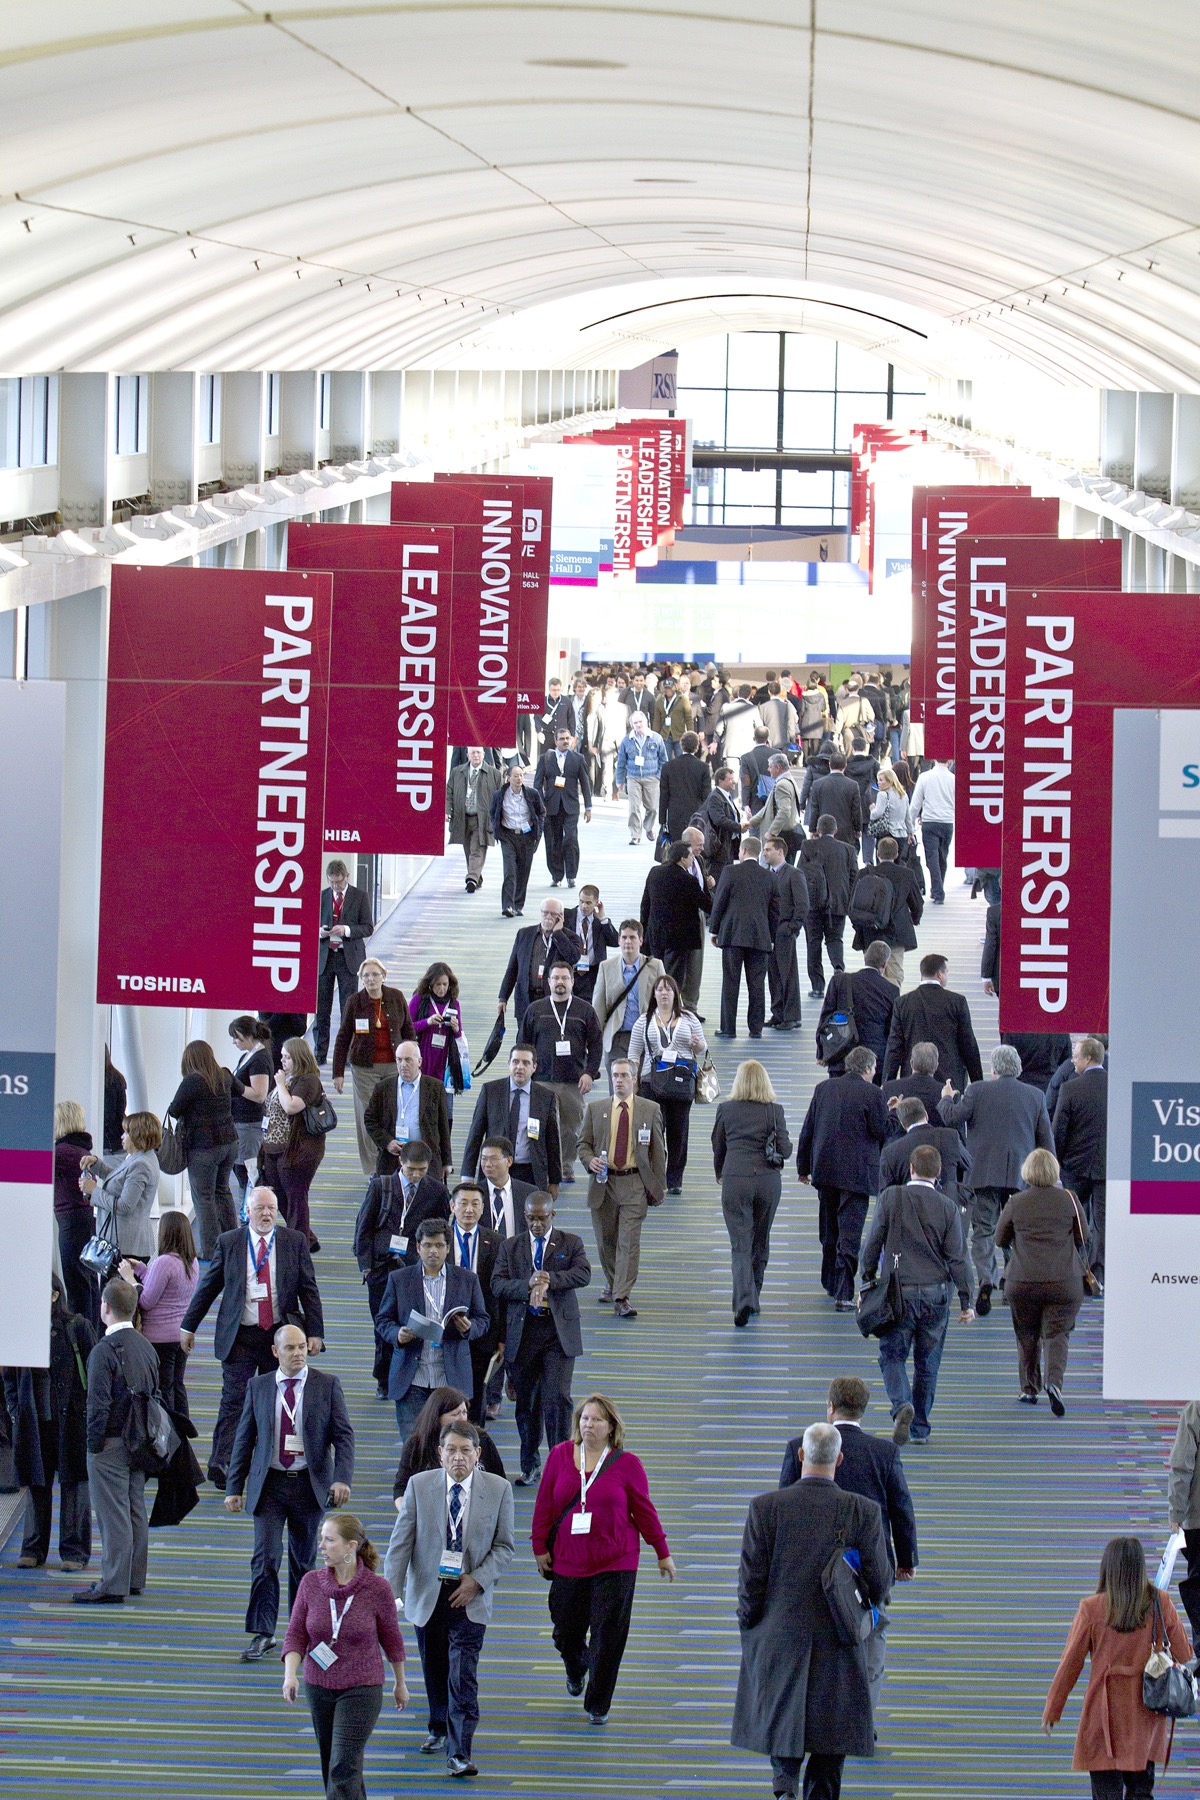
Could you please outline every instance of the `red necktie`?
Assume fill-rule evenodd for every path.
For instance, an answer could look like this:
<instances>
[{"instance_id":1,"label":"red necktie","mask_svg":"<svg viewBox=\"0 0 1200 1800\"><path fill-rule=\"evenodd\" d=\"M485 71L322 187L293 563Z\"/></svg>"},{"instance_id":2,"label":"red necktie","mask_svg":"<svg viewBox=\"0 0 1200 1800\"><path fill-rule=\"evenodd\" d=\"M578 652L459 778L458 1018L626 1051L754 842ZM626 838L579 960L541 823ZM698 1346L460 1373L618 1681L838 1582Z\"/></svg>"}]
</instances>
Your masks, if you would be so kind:
<instances>
[{"instance_id":1,"label":"red necktie","mask_svg":"<svg viewBox=\"0 0 1200 1800\"><path fill-rule=\"evenodd\" d=\"M619 1114L615 1142L614 1164L616 1168L623 1169L627 1166L629 1158L629 1124L628 1101L622 1100L619 1104Z\"/></svg>"},{"instance_id":2,"label":"red necktie","mask_svg":"<svg viewBox=\"0 0 1200 1800\"><path fill-rule=\"evenodd\" d=\"M298 1378L285 1378L283 1384L285 1404L280 1410L279 1461L285 1470L291 1467L295 1459L294 1453L286 1448L286 1438L295 1431L295 1392Z\"/></svg>"},{"instance_id":3,"label":"red necktie","mask_svg":"<svg viewBox=\"0 0 1200 1800\"><path fill-rule=\"evenodd\" d=\"M273 1300L271 1293L269 1260L266 1237L260 1236L258 1240L258 1254L256 1265L259 1281L266 1289L266 1297L258 1299L258 1323L260 1328L270 1332L274 1324Z\"/></svg>"},{"instance_id":4,"label":"red necktie","mask_svg":"<svg viewBox=\"0 0 1200 1800\"><path fill-rule=\"evenodd\" d=\"M336 924L340 923L342 913L343 901L343 896L339 893L335 893L333 900L333 923Z\"/></svg>"}]
</instances>

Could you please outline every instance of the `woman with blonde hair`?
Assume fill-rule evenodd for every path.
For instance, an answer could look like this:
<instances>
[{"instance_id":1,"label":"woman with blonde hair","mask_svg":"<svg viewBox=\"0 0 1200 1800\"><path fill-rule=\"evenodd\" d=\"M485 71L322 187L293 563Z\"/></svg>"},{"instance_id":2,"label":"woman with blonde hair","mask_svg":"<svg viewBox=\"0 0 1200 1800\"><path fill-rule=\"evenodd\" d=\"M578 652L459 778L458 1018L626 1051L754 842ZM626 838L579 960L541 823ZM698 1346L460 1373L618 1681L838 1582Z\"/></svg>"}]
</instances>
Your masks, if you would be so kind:
<instances>
[{"instance_id":1,"label":"woman with blonde hair","mask_svg":"<svg viewBox=\"0 0 1200 1800\"><path fill-rule=\"evenodd\" d=\"M903 785L895 771L889 764L879 768L877 785L878 791L869 816L868 829L871 836L877 839L887 836L894 838L899 846L906 846L912 836L910 802Z\"/></svg>"},{"instance_id":2,"label":"woman with blonde hair","mask_svg":"<svg viewBox=\"0 0 1200 1800\"><path fill-rule=\"evenodd\" d=\"M309 1132L304 1122L307 1107L320 1105L324 1095L319 1069L312 1049L304 1038L292 1037L282 1045L281 1064L267 1101L260 1161L262 1183L275 1191L287 1226L306 1233L311 1251L318 1252L321 1246L310 1226L309 1195L311 1185L325 1152L325 1134Z\"/></svg>"},{"instance_id":3,"label":"woman with blonde hair","mask_svg":"<svg viewBox=\"0 0 1200 1800\"><path fill-rule=\"evenodd\" d=\"M1081 1210L1074 1194L1060 1186L1060 1165L1050 1150L1034 1149L1021 1165L1021 1178L1028 1186L1008 1198L996 1226L995 1245L1011 1251L1003 1282L1017 1342L1021 1388L1019 1402L1036 1406L1042 1385L1042 1346L1044 1341L1046 1395L1053 1415L1061 1418L1066 1411L1062 1395L1070 1334L1084 1296L1082 1250L1087 1239Z\"/></svg>"},{"instance_id":4,"label":"woman with blonde hair","mask_svg":"<svg viewBox=\"0 0 1200 1800\"><path fill-rule=\"evenodd\" d=\"M739 1065L729 1097L718 1106L712 1134L715 1173L721 1184L721 1202L731 1246L733 1282L732 1303L735 1327L742 1328L760 1309L761 1290L769 1258L771 1226L781 1198L781 1171L792 1149L783 1108L779 1104L765 1067L758 1061L748 1060Z\"/></svg>"},{"instance_id":5,"label":"woman with blonde hair","mask_svg":"<svg viewBox=\"0 0 1200 1800\"><path fill-rule=\"evenodd\" d=\"M676 1570L659 1517L651 1501L645 1469L639 1458L625 1448L625 1425L614 1402L602 1394L590 1394L575 1410L571 1437L551 1449L539 1486L532 1524L532 1543L539 1571L550 1581L549 1605L556 1647L564 1662L568 1694L582 1699L592 1725L602 1725L607 1719L627 1639L642 1538L654 1548L662 1578L674 1582Z\"/></svg>"}]
</instances>

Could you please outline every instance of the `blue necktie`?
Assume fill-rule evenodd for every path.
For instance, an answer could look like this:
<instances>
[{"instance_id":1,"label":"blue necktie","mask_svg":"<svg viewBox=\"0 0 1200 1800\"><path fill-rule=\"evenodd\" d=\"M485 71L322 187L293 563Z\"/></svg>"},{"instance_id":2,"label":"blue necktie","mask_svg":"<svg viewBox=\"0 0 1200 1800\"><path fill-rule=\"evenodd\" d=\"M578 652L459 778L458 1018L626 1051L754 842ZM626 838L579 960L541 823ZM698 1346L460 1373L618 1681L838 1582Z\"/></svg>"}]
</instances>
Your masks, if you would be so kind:
<instances>
[{"instance_id":1,"label":"blue necktie","mask_svg":"<svg viewBox=\"0 0 1200 1800\"><path fill-rule=\"evenodd\" d=\"M447 1533L447 1547L453 1551L462 1551L462 1484L454 1483L450 1487L449 1518Z\"/></svg>"},{"instance_id":2,"label":"blue necktie","mask_svg":"<svg viewBox=\"0 0 1200 1800\"><path fill-rule=\"evenodd\" d=\"M534 1257L534 1266L537 1271L541 1271L543 1266L544 1250L544 1239L540 1237L536 1239Z\"/></svg>"}]
</instances>

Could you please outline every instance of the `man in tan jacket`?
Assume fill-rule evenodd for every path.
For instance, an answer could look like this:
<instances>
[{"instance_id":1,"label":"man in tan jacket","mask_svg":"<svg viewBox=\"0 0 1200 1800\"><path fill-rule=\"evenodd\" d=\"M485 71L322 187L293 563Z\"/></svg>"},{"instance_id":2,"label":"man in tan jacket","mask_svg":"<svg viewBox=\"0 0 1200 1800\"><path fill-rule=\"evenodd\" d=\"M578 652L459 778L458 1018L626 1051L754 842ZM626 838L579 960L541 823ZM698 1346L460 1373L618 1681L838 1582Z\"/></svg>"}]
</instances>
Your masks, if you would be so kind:
<instances>
[{"instance_id":1,"label":"man in tan jacket","mask_svg":"<svg viewBox=\"0 0 1200 1800\"><path fill-rule=\"evenodd\" d=\"M607 1279L599 1301L611 1301L617 1318L637 1317L629 1297L639 1269L641 1228L649 1206L660 1205L665 1195L666 1153L661 1109L656 1102L635 1096L637 1072L633 1063L622 1056L611 1063L613 1096L589 1102L579 1145L581 1159L591 1176L588 1195L599 1255Z\"/></svg>"},{"instance_id":2,"label":"man in tan jacket","mask_svg":"<svg viewBox=\"0 0 1200 1800\"><path fill-rule=\"evenodd\" d=\"M647 1010L655 981L665 972L659 958L642 955L643 929L639 919L629 918L621 922L618 935L619 957L607 957L599 964L591 1001L601 1025L603 1049L610 1065L613 1059L626 1053L635 1018Z\"/></svg>"}]
</instances>

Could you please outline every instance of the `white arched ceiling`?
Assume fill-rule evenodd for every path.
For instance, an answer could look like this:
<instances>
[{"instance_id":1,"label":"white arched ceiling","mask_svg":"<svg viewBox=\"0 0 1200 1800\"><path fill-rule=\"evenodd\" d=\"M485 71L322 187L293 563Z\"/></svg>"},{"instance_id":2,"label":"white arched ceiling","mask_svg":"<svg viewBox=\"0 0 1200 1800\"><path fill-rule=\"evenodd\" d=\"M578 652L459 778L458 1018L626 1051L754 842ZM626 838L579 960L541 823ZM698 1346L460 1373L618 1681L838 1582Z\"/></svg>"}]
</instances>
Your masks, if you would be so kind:
<instances>
[{"instance_id":1,"label":"white arched ceiling","mask_svg":"<svg viewBox=\"0 0 1200 1800\"><path fill-rule=\"evenodd\" d=\"M1195 6L1169 0L1146 16L1115 0L734 0L699 11L678 5L586 0L293 0L271 13L234 0L8 0L0 27L0 370L377 366L511 361L547 366L639 361L661 342L751 324L834 331L916 366L967 373L990 348L1077 383L1188 390L1200 388L1200 151Z\"/></svg>"}]
</instances>

